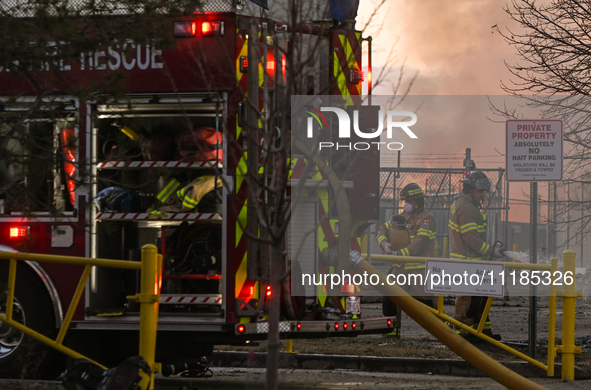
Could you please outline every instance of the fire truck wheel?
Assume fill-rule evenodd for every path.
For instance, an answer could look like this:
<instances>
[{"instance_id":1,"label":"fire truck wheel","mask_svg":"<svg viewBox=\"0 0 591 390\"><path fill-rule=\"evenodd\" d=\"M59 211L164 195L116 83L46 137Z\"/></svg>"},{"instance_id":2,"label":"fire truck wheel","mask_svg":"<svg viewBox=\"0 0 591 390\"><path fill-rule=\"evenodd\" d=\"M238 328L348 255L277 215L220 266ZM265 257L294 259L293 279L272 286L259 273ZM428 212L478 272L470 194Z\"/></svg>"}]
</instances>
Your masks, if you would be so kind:
<instances>
[{"instance_id":1,"label":"fire truck wheel","mask_svg":"<svg viewBox=\"0 0 591 390\"><path fill-rule=\"evenodd\" d=\"M18 331L4 323L0 322L0 378L54 379L65 369L66 357L62 354L34 339ZM54 340L57 333L55 325L55 318L49 296L43 285L28 267L19 267L17 273L17 280L15 286L15 295L13 307L13 319L18 322ZM4 315L6 311L6 284L0 287L3 292L0 296L0 312ZM0 280L6 280L4 269L0 269Z\"/></svg>"}]
</instances>

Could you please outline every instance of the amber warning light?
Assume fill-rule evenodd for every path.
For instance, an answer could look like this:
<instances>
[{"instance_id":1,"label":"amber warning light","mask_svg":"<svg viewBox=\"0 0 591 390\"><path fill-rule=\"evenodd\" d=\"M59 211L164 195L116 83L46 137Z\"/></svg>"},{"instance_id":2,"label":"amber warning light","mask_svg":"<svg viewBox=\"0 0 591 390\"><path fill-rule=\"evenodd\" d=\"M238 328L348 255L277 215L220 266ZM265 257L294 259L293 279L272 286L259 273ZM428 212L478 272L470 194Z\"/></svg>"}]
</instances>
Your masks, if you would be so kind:
<instances>
[{"instance_id":1,"label":"amber warning light","mask_svg":"<svg viewBox=\"0 0 591 390\"><path fill-rule=\"evenodd\" d=\"M201 32L204 37L214 36L218 35L219 36L223 36L225 33L224 22L218 21L217 22L211 21L203 21L201 27Z\"/></svg>"},{"instance_id":2,"label":"amber warning light","mask_svg":"<svg viewBox=\"0 0 591 390\"><path fill-rule=\"evenodd\" d=\"M24 239L29 237L30 233L30 227L26 226L20 226L16 227L10 227L9 232L9 238L12 239Z\"/></svg>"}]
</instances>

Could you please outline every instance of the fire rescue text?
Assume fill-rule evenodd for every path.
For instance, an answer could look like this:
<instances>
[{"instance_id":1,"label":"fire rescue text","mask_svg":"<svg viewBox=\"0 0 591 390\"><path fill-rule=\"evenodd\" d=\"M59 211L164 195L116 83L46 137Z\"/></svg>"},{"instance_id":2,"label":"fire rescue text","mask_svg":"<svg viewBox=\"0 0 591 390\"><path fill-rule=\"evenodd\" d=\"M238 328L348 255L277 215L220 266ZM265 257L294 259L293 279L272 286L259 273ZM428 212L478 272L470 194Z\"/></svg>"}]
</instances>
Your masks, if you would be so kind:
<instances>
[{"instance_id":1,"label":"fire rescue text","mask_svg":"<svg viewBox=\"0 0 591 390\"><path fill-rule=\"evenodd\" d=\"M162 49L158 48L155 42L144 44L137 44L130 40L126 40L122 42L115 41L106 47L93 53L84 53L80 56L78 61L66 61L60 57L60 46L64 46L66 42L48 42L47 46L48 56L55 57L55 60L46 62L40 66L39 70L44 71L49 71L52 67L56 67L61 71L72 71L76 70L87 71L117 70L121 69L130 70L137 69L141 70L152 69L163 69L162 54ZM0 72L10 72L10 67L4 67L0 66ZM13 65L19 67L19 62L14 60Z\"/></svg>"}]
</instances>

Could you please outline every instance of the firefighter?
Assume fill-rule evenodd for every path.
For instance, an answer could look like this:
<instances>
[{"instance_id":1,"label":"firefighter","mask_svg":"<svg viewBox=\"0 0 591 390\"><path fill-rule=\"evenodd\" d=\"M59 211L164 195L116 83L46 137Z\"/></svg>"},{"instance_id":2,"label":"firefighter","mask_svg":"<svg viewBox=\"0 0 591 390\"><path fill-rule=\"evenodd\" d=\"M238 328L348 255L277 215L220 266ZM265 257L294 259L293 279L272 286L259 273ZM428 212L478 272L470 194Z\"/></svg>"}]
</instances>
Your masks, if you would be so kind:
<instances>
[{"instance_id":1,"label":"firefighter","mask_svg":"<svg viewBox=\"0 0 591 390\"><path fill-rule=\"evenodd\" d=\"M379 228L377 241L385 254L401 256L435 257L435 244L436 222L432 214L424 208L424 193L418 184L412 183L405 186L400 193L400 199L405 201L403 213L393 217ZM424 277L425 263L406 263L394 265L390 272L397 274L405 273L407 282L404 289L416 299L429 306L435 307L435 296L425 296L424 288L421 282ZM411 286L408 280L417 280L418 282ZM383 304L389 305L390 301L386 299ZM409 278L410 275L415 275L416 279Z\"/></svg>"},{"instance_id":2,"label":"firefighter","mask_svg":"<svg viewBox=\"0 0 591 390\"><path fill-rule=\"evenodd\" d=\"M471 171L460 181L463 185L463 190L452 205L448 227L450 240L450 257L459 259L484 260L491 258L503 258L502 248L489 245L486 241L486 215L480 211L486 193L490 192L491 182L484 173L478 170ZM454 319L468 325L476 328L481 318L487 298L483 297L462 296L456 295ZM482 333L500 339L499 335L493 335L488 317ZM456 329L457 334L468 335L467 331Z\"/></svg>"}]
</instances>

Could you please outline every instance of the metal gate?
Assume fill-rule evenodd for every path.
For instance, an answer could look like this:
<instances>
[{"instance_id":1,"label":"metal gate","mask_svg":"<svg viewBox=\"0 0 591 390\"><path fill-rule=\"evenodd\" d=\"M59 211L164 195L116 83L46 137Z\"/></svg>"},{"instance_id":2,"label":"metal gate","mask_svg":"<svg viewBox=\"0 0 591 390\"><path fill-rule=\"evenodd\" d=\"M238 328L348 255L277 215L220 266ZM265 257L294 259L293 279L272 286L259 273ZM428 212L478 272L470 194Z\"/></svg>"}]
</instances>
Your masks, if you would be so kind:
<instances>
[{"instance_id":1,"label":"metal gate","mask_svg":"<svg viewBox=\"0 0 591 390\"><path fill-rule=\"evenodd\" d=\"M466 172L463 168L411 168L393 167L387 168L381 167L380 172L380 216L379 222L371 227L371 254L381 254L381 250L376 241L377 230L383 223L402 211L399 196L401 189L409 183L416 183L422 188L425 195L425 208L433 214L436 220L437 257L448 257L448 253L444 253L444 242L448 235L449 210L462 188L460 181ZM507 243L506 223L508 212L508 187L504 177L505 169L478 169L486 174L493 184L491 197L483 204L483 210L487 215L487 242L492 243L499 240Z\"/></svg>"}]
</instances>

